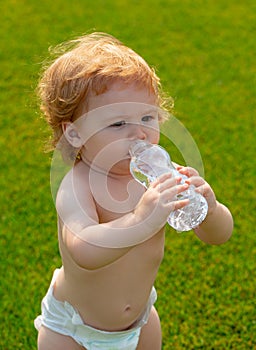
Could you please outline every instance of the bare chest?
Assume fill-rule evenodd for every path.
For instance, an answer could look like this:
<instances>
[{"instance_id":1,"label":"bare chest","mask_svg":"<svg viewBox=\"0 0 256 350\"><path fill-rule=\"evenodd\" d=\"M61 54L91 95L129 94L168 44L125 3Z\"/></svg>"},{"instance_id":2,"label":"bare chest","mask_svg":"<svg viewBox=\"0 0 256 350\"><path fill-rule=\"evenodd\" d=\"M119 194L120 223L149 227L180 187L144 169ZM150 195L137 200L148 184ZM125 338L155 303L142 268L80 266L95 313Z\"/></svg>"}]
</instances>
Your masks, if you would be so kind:
<instances>
[{"instance_id":1,"label":"bare chest","mask_svg":"<svg viewBox=\"0 0 256 350\"><path fill-rule=\"evenodd\" d=\"M94 191L93 195L98 214L99 220L101 222L108 222L116 219L134 210L145 190L142 186L132 179L125 179L121 181L114 179L109 179L106 181L103 177L102 181L98 182L98 186L96 191Z\"/></svg>"}]
</instances>

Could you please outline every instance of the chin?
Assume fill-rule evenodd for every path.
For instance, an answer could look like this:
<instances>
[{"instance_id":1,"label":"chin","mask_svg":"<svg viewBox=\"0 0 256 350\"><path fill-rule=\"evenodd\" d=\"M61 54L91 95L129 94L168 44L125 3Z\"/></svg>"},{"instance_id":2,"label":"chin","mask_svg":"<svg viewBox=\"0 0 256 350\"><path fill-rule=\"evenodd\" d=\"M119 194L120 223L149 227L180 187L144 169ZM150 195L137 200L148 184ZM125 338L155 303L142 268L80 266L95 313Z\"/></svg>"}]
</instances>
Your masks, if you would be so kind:
<instances>
[{"instance_id":1,"label":"chin","mask_svg":"<svg viewBox=\"0 0 256 350\"><path fill-rule=\"evenodd\" d=\"M116 164L115 165L109 172L117 175L131 175L130 170L130 159L126 159L121 161Z\"/></svg>"}]
</instances>

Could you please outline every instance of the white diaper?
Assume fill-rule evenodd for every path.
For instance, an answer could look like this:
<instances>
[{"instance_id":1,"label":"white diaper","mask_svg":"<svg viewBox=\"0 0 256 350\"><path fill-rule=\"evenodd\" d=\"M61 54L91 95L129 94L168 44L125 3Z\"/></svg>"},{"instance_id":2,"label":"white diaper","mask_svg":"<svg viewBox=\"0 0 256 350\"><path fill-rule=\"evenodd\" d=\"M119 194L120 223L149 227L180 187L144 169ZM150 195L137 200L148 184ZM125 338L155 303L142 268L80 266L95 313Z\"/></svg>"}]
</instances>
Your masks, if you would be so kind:
<instances>
[{"instance_id":1,"label":"white diaper","mask_svg":"<svg viewBox=\"0 0 256 350\"><path fill-rule=\"evenodd\" d=\"M35 319L34 323L37 330L39 330L42 325L58 333L71 337L79 344L90 350L96 350L100 349L109 350L135 350L137 346L142 326L147 323L151 309L157 298L156 289L153 287L146 307L140 318L135 323L131 329L123 331L113 332L102 331L84 324L79 314L70 303L58 301L53 295L53 287L60 269L55 269L53 277L48 291L42 302L42 314Z\"/></svg>"}]
</instances>

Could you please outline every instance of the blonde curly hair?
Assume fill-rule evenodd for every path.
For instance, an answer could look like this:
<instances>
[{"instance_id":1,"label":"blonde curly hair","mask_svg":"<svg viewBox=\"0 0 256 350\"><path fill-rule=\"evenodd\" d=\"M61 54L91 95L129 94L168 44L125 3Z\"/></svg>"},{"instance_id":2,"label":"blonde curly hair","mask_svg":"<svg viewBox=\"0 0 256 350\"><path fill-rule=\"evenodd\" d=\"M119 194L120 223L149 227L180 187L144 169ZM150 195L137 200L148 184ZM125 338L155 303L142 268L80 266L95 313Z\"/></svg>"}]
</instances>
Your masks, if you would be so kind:
<instances>
[{"instance_id":1,"label":"blonde curly hair","mask_svg":"<svg viewBox=\"0 0 256 350\"><path fill-rule=\"evenodd\" d=\"M135 83L140 87L146 88L155 95L158 106L164 110L168 109L165 107L168 103L168 108L172 108L172 101L168 98L163 97L160 81L153 68L148 65L142 57L114 37L104 33L91 33L59 45L51 51L54 56L53 61L44 66L42 74L40 78L37 90L38 96L40 100L40 108L44 115L53 132L51 143L54 150L63 135L62 122L73 122L79 117L78 112L81 102L86 110L89 94L99 95L107 91L112 82L119 80L124 84ZM158 119L161 121L166 119L166 114L162 112ZM70 158L74 157L74 152L70 152Z\"/></svg>"}]
</instances>

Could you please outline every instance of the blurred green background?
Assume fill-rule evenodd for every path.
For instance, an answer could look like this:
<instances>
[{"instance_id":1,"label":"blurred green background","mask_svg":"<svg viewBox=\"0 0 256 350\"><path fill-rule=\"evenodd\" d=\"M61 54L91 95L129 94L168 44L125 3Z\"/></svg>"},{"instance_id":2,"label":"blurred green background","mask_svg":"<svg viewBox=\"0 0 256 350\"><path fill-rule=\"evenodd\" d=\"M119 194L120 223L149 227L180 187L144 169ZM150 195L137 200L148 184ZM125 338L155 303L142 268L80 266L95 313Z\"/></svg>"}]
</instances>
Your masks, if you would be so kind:
<instances>
[{"instance_id":1,"label":"blurred green background","mask_svg":"<svg viewBox=\"0 0 256 350\"><path fill-rule=\"evenodd\" d=\"M168 0L128 1L78 0L68 1L0 0L1 9L0 22L0 60L1 68L0 91L0 146L1 185L0 207L1 211L0 234L0 267L1 271L0 298L1 349L36 349L36 332L33 327L33 320L40 311L40 302L48 287L53 270L61 264L58 250L55 210L50 191L50 177L51 154L44 153L44 147L49 131L39 112L34 92L42 62L48 55L48 48L86 32L97 31L107 32L117 37L140 54L156 69L165 90L174 98L176 115L192 135L198 146L203 160L206 180L211 183L219 200L228 206L233 213L235 224L233 236L229 242L221 246L208 246L199 241L192 232L180 234L167 228L165 257L160 269L156 283L158 294L157 308L162 322L163 338L163 349L256 349L255 276L256 263L255 228L255 114L256 69L255 65L256 41L256 2L252 0L239 1L225 0ZM162 138L162 145L168 147L167 140Z\"/></svg>"}]
</instances>

